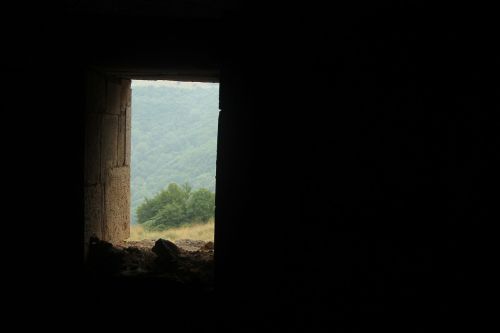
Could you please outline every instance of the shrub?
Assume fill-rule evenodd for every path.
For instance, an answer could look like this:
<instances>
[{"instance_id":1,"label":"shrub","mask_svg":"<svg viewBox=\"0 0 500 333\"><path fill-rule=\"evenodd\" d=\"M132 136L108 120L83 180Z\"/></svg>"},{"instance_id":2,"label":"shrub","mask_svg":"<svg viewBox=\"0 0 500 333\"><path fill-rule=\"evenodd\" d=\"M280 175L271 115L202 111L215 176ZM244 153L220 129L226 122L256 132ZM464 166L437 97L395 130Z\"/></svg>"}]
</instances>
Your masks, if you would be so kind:
<instances>
[{"instance_id":1,"label":"shrub","mask_svg":"<svg viewBox=\"0 0 500 333\"><path fill-rule=\"evenodd\" d=\"M215 201L215 194L206 189L199 189L193 192L190 185L186 184L181 186L173 183L160 192L151 199L146 199L138 208L136 212L138 223L143 225L145 230L152 231L158 231L198 221L207 222L210 218L214 217Z\"/></svg>"},{"instance_id":2,"label":"shrub","mask_svg":"<svg viewBox=\"0 0 500 333\"><path fill-rule=\"evenodd\" d=\"M206 222L214 216L215 202L215 194L206 189L199 189L191 195L188 201L187 206L187 211L189 218L193 221L199 221Z\"/></svg>"}]
</instances>

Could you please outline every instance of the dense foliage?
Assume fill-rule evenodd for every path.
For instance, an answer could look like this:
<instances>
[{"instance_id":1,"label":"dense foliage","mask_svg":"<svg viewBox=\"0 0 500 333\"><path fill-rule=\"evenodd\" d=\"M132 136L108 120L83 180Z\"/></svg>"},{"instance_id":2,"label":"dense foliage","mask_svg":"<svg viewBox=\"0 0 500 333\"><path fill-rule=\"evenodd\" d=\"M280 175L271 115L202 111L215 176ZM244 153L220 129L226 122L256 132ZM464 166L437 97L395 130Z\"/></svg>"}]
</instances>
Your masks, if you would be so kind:
<instances>
[{"instance_id":1,"label":"dense foliage","mask_svg":"<svg viewBox=\"0 0 500 333\"><path fill-rule=\"evenodd\" d=\"M173 85L164 87L140 86L132 84L132 119L131 208L132 223L138 223L136 211L140 204L147 198L153 197L169 183L190 183L195 188L205 188L214 193L215 187L216 149L218 118L218 84ZM170 216L170 220L175 220L174 215L179 212L178 206L172 205L163 212ZM148 214L145 210L142 214Z\"/></svg>"},{"instance_id":2,"label":"dense foliage","mask_svg":"<svg viewBox=\"0 0 500 333\"><path fill-rule=\"evenodd\" d=\"M172 183L168 187L150 199L146 199L137 209L137 222L143 225L145 229L153 231L166 229L196 222L208 222L210 218L214 217L215 199L215 194L207 189L199 189L193 192L190 185L186 184L182 186Z\"/></svg>"}]
</instances>

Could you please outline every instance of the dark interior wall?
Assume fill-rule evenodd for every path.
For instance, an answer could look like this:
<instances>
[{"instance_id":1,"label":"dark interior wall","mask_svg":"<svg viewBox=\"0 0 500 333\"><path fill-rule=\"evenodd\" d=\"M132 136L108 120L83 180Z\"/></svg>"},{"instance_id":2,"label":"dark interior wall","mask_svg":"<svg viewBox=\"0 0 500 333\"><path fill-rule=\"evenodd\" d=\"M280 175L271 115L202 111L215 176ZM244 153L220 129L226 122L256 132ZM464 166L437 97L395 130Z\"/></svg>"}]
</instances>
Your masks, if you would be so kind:
<instances>
[{"instance_id":1,"label":"dark interior wall","mask_svg":"<svg viewBox=\"0 0 500 333\"><path fill-rule=\"evenodd\" d=\"M328 324L340 329L345 321L363 322L398 317L409 327L425 327L430 319L446 319L452 327L466 304L460 286L465 284L470 252L467 235L471 221L485 220L481 172L487 165L484 131L488 117L477 102L482 88L475 62L467 50L480 47L469 32L464 31L458 22L443 21L442 16L427 16L425 30L421 24L422 11L416 10L398 15L383 10L364 15L353 11L333 22L319 19L315 22L295 20L263 21L259 30L244 29L233 44L225 49L221 81L221 107L217 178L218 201L216 243L217 288L226 299L227 311L231 310L237 298L252 315L241 315L257 326L262 318L276 323L293 322L299 327L321 327Z\"/></svg>"},{"instance_id":2,"label":"dark interior wall","mask_svg":"<svg viewBox=\"0 0 500 333\"><path fill-rule=\"evenodd\" d=\"M397 16L386 7L374 10L335 11L308 20L307 15L291 17L269 12L261 20L249 13L229 12L218 18L168 17L123 17L112 14L72 13L63 20L72 37L56 48L65 56L63 73L70 74L63 101L72 106L71 125L60 123L68 139L83 148L84 80L87 68L107 69L115 73L163 72L214 73L220 69L220 117L217 167L216 304L203 313L215 319L220 328L243 327L258 330L266 321L272 327L313 328L325 325L356 328L372 319L404 318L406 328L425 327L425 321L432 318L457 319L464 304L458 289L464 284L468 250L466 225L484 219L487 212L481 209L481 171L487 166L482 128L489 119L477 103L481 87L474 59L466 50L477 46L460 22L429 14L428 8L395 8ZM153 288L156 283L111 283L84 298L95 309L109 310L106 303L93 302L96 294L104 300L112 293L114 301L159 302L169 309L180 309L165 300L190 304L178 293ZM83 172L82 149L74 148L70 154L76 180ZM83 224L83 209L75 202L70 215ZM84 183L76 181L73 192L78 199Z\"/></svg>"}]
</instances>

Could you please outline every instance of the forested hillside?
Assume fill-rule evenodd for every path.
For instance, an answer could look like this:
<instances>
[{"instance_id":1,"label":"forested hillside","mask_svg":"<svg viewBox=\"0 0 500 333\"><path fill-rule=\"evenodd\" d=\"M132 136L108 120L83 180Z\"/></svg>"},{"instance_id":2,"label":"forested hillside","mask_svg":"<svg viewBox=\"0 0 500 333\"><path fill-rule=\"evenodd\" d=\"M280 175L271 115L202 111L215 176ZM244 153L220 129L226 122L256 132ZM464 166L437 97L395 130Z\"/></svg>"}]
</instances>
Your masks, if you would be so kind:
<instances>
[{"instance_id":1,"label":"forested hillside","mask_svg":"<svg viewBox=\"0 0 500 333\"><path fill-rule=\"evenodd\" d=\"M195 189L203 187L215 192L216 143L217 139L218 105L218 84L182 83L169 83L165 85L135 81L132 84L132 121L131 202L131 209L132 223L136 223L136 209L145 199L152 197L171 183L183 184L188 182Z\"/></svg>"}]
</instances>

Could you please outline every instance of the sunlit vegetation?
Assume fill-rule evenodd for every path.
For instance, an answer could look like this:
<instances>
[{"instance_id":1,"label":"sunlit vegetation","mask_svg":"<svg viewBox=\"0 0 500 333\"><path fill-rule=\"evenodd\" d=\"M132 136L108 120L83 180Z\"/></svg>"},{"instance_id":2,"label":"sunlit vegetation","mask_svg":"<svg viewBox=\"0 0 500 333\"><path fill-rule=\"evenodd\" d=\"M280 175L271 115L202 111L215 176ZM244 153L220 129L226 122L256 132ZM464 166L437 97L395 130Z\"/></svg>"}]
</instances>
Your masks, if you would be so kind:
<instances>
[{"instance_id":1,"label":"sunlit vegetation","mask_svg":"<svg viewBox=\"0 0 500 333\"><path fill-rule=\"evenodd\" d=\"M130 231L130 236L129 241L138 241L146 239L156 240L160 238L167 239L173 241L182 239L201 240L206 242L210 241L214 242L214 220L210 219L207 223L198 223L185 225L181 227L172 228L162 231L146 231L142 225L132 225Z\"/></svg>"},{"instance_id":2,"label":"sunlit vegetation","mask_svg":"<svg viewBox=\"0 0 500 333\"><path fill-rule=\"evenodd\" d=\"M146 231L162 231L171 228L179 227L183 225L201 222L207 222L214 217L215 201L215 194L206 189L200 189L193 191L190 185L186 184L180 186L172 182L168 187L160 192L151 199L146 199L137 209L137 221Z\"/></svg>"}]
</instances>

